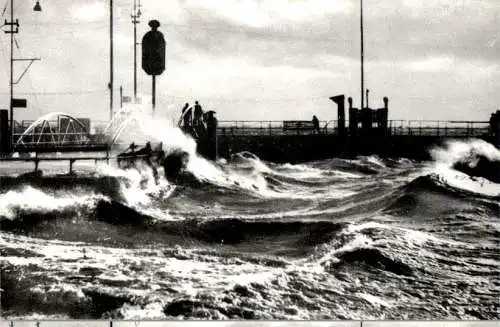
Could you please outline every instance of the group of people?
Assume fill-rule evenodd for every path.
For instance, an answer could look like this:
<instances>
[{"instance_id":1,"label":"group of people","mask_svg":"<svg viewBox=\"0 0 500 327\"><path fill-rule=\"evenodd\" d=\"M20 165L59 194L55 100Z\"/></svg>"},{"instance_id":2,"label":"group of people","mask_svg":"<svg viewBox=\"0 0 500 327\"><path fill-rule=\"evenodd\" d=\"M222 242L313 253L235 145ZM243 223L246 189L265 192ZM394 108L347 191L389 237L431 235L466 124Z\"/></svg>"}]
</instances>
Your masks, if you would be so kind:
<instances>
[{"instance_id":1,"label":"group of people","mask_svg":"<svg viewBox=\"0 0 500 327\"><path fill-rule=\"evenodd\" d=\"M149 140L142 149L136 150L138 147L133 141L126 150L117 156L117 162L119 167L124 168L135 167L137 160L138 159L146 164L152 168L154 176L156 181L158 180L158 172L153 161L156 161L157 164L163 160L165 153L163 149L163 145L161 141L154 150L150 144Z\"/></svg>"},{"instance_id":2,"label":"group of people","mask_svg":"<svg viewBox=\"0 0 500 327\"><path fill-rule=\"evenodd\" d=\"M179 126L185 127L183 129L190 128L196 128L203 124L203 110L201 106L198 101L195 101L195 105L190 107L189 103L185 103L184 107L182 109L181 117L179 121Z\"/></svg>"},{"instance_id":3,"label":"group of people","mask_svg":"<svg viewBox=\"0 0 500 327\"><path fill-rule=\"evenodd\" d=\"M181 116L179 120L178 125L184 132L192 134L196 137L200 137L213 128L216 128L216 119L214 116L215 111L210 111L204 112L201 106L198 101L195 101L195 105L190 107L189 103L185 103L184 107L182 109Z\"/></svg>"}]
</instances>

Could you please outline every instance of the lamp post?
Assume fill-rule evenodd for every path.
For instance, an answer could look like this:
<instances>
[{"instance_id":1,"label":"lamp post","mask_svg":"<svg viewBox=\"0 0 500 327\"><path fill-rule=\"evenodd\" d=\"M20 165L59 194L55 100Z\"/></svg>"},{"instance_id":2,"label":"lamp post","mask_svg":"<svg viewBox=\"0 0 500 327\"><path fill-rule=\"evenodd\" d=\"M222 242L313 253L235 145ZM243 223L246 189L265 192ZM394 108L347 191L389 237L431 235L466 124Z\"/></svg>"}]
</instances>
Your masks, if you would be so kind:
<instances>
[{"instance_id":1,"label":"lamp post","mask_svg":"<svg viewBox=\"0 0 500 327\"><path fill-rule=\"evenodd\" d=\"M114 85L113 64L113 11L113 0L110 0L109 5L109 20L110 52L110 80L108 85L110 92L110 109L109 118L111 121L113 114L113 89Z\"/></svg>"},{"instance_id":2,"label":"lamp post","mask_svg":"<svg viewBox=\"0 0 500 327\"><path fill-rule=\"evenodd\" d=\"M14 107L24 107L26 106L25 102L20 104L15 102L13 96L13 88L14 84L17 84L34 60L39 60L38 58L22 59L18 59L14 58L14 34L19 33L19 22L17 18L14 22L14 1L10 0L10 22L5 21L5 25L10 26L8 30L4 31L5 33L10 34L10 77L9 81L10 91L9 107L10 111L9 113L10 117L10 141L11 147L13 147L14 141ZM18 80L14 82L14 61L30 61L30 63ZM37 0L33 10L39 12L42 10L40 5L39 0Z\"/></svg>"},{"instance_id":3,"label":"lamp post","mask_svg":"<svg viewBox=\"0 0 500 327\"><path fill-rule=\"evenodd\" d=\"M137 0L134 0L133 14L131 16L132 20L132 24L134 25L134 73L133 81L134 95L134 103L137 103L137 44L138 46L137 39L137 24L140 23L139 19L142 15L141 10L141 5L140 0L139 1L138 6L137 4Z\"/></svg>"}]
</instances>

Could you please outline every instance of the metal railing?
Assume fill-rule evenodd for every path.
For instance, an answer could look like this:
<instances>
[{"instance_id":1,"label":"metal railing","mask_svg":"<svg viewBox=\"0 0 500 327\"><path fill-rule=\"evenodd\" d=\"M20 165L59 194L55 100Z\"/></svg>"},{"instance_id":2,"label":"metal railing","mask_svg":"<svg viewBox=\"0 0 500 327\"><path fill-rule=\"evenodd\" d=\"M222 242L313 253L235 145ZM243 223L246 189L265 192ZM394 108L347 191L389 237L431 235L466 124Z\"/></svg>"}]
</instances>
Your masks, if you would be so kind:
<instances>
[{"instance_id":1,"label":"metal railing","mask_svg":"<svg viewBox=\"0 0 500 327\"><path fill-rule=\"evenodd\" d=\"M471 137L487 135L490 133L489 122L483 121L449 121L427 120L411 120L407 121L399 120L393 120L389 122L388 128L391 135L403 135L426 136L462 137Z\"/></svg>"},{"instance_id":2,"label":"metal railing","mask_svg":"<svg viewBox=\"0 0 500 327\"><path fill-rule=\"evenodd\" d=\"M301 135L313 134L315 133L313 129L309 130L299 129L296 130L292 129L284 129L283 121L218 121L217 135L292 135L300 134ZM326 134L337 134L337 121L330 120L332 121L320 121L320 132Z\"/></svg>"},{"instance_id":3,"label":"metal railing","mask_svg":"<svg viewBox=\"0 0 500 327\"><path fill-rule=\"evenodd\" d=\"M490 134L489 121L449 121L427 120L388 120L387 125L387 135L427 136L460 137L478 137ZM108 140L102 132L107 122L92 121L92 133L77 132L73 133L69 132L63 133L54 132L45 134L37 128L34 135L24 135L23 144L33 146L37 145L42 146L56 145L61 146L78 146L106 144ZM222 136L255 135L268 135L272 136L285 135L307 135L314 134L315 130L293 129L285 129L283 121L270 120L266 121L219 121L217 134ZM338 135L338 121L333 119L328 121L320 121L320 132L323 134ZM14 143L34 121L24 120L15 124ZM57 126L57 121L50 121L50 125ZM346 130L349 130L349 122L345 121Z\"/></svg>"},{"instance_id":4,"label":"metal railing","mask_svg":"<svg viewBox=\"0 0 500 327\"><path fill-rule=\"evenodd\" d=\"M489 123L485 121L449 121L427 120L389 120L387 123L387 134L392 135L436 136L453 137L472 137L488 135L490 132L489 127ZM300 130L283 130L283 121L219 121L217 135L275 135L314 134L313 130L308 131ZM320 121L320 129L323 134L338 134L338 120ZM345 121L346 130L349 128L349 122ZM361 122L357 128L361 131ZM374 124L374 130L377 124Z\"/></svg>"}]
</instances>

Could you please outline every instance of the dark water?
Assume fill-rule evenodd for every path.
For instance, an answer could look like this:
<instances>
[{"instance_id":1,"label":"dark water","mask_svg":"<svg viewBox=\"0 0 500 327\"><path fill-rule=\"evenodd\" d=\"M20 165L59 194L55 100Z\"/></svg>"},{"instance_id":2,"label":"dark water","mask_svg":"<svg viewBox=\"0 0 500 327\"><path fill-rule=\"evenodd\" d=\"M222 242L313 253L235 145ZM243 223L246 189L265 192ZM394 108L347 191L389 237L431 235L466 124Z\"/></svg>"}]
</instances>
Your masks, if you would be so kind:
<instances>
[{"instance_id":1,"label":"dark water","mask_svg":"<svg viewBox=\"0 0 500 327\"><path fill-rule=\"evenodd\" d=\"M97 172L82 166L80 177L71 179L54 176L59 167L46 168L47 182L34 184L12 177L0 185L2 314L3 318L34 317L59 318L194 319L499 319L500 277L500 185L450 169L455 161L471 149L487 154L491 160L499 160L499 151L481 142L456 143L434 153L435 161L419 163L404 159L392 160L361 156L355 160L332 159L299 165L278 165L261 161L249 153L238 154L232 161L212 165L200 159L192 159L189 169L203 182L203 186L154 184L149 172L124 171L102 166ZM2 167L2 176L15 176L12 168Z\"/></svg>"}]
</instances>

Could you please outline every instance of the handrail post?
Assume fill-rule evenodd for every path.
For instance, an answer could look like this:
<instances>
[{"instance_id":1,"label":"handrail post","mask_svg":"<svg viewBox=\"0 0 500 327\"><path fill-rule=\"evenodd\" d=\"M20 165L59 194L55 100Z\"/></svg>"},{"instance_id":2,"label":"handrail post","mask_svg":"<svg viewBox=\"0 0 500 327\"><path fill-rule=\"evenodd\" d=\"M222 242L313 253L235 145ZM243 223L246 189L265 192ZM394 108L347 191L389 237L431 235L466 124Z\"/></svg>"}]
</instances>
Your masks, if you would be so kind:
<instances>
[{"instance_id":1,"label":"handrail post","mask_svg":"<svg viewBox=\"0 0 500 327\"><path fill-rule=\"evenodd\" d=\"M75 161L75 159L70 159L70 161L69 174L72 174L73 172L73 164Z\"/></svg>"}]
</instances>

